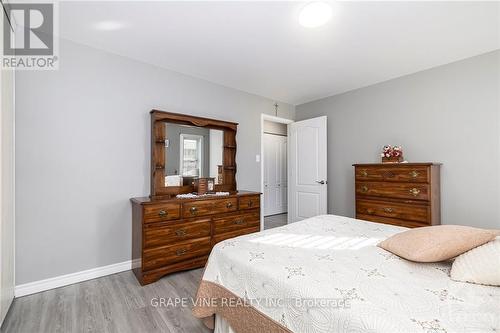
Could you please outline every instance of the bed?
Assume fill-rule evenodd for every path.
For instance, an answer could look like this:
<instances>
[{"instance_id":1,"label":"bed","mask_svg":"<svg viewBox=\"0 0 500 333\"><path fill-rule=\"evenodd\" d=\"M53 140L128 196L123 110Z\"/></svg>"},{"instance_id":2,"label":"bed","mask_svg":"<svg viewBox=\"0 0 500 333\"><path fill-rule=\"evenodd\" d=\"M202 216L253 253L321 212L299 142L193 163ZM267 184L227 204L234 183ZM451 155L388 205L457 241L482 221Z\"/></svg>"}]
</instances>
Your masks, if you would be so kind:
<instances>
[{"instance_id":1,"label":"bed","mask_svg":"<svg viewBox=\"0 0 500 333\"><path fill-rule=\"evenodd\" d=\"M203 275L193 312L196 317L203 318L209 324L215 313L216 333L283 332L302 332L306 333L325 332L345 333L364 332L381 333L402 332L407 333L500 332L500 288L451 281L449 277L451 262L424 264L404 260L376 246L379 241L407 229L399 227L325 214L286 226L227 240L217 244L212 251Z\"/></svg>"}]
</instances>

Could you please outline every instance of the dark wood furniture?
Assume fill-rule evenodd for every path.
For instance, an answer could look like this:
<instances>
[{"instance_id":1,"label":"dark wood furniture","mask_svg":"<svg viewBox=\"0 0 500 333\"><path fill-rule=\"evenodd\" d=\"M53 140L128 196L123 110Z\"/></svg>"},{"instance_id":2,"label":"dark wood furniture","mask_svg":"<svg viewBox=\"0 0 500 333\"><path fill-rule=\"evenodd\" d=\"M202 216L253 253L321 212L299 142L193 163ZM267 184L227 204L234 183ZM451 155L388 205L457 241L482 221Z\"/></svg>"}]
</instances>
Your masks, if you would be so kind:
<instances>
[{"instance_id":1,"label":"dark wood furniture","mask_svg":"<svg viewBox=\"0 0 500 333\"><path fill-rule=\"evenodd\" d=\"M153 200L149 198L132 198L133 216L133 270L137 278L142 285L156 281L166 274L183 270L203 267L213 246L220 241L260 230L260 193L256 192L239 191L223 197L209 196L191 199L180 199L176 198L159 200Z\"/></svg>"},{"instance_id":2,"label":"dark wood furniture","mask_svg":"<svg viewBox=\"0 0 500 333\"><path fill-rule=\"evenodd\" d=\"M396 163L394 164L354 164L355 176L356 218L376 222L413 228L440 224L440 164L434 163Z\"/></svg>"},{"instance_id":3,"label":"dark wood furniture","mask_svg":"<svg viewBox=\"0 0 500 333\"><path fill-rule=\"evenodd\" d=\"M166 163L165 150L166 130L164 126L166 122L222 130L224 132L223 139L223 147L222 184L215 185L215 191L236 191L236 143L237 123L167 112L156 110L151 110L151 117L151 197L156 199L169 198L174 195L193 192L193 186L189 185L179 186L165 186L165 171Z\"/></svg>"},{"instance_id":4,"label":"dark wood furniture","mask_svg":"<svg viewBox=\"0 0 500 333\"><path fill-rule=\"evenodd\" d=\"M132 245L133 271L141 285L151 283L170 273L204 266L213 246L220 241L260 230L260 192L236 191L236 141L237 123L152 110L151 115L151 197L132 198ZM219 168L222 172L222 184L215 184L215 191L228 191L229 195L220 196L210 195L192 198L177 198L175 195L194 192L194 184L179 186L165 186L165 168L166 164L165 145L166 135L165 122L223 130L223 149L222 164Z\"/></svg>"}]
</instances>

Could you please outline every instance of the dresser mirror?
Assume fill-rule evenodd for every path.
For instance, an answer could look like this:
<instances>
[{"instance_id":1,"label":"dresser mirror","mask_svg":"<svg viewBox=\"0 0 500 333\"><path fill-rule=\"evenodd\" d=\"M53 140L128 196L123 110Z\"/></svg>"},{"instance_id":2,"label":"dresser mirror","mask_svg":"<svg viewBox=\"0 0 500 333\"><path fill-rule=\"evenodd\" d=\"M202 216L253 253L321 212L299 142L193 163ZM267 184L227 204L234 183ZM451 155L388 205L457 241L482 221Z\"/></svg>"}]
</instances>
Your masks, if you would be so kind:
<instances>
[{"instance_id":1,"label":"dresser mirror","mask_svg":"<svg viewBox=\"0 0 500 333\"><path fill-rule=\"evenodd\" d=\"M224 133L223 130L187 125L165 122L165 159L166 163L165 174L165 186L179 186L191 184L195 178L202 177L210 177L215 179L215 184L223 184L223 137Z\"/></svg>"},{"instance_id":2,"label":"dresser mirror","mask_svg":"<svg viewBox=\"0 0 500 333\"><path fill-rule=\"evenodd\" d=\"M215 191L236 191L235 175L236 171L236 135L237 123L154 110L151 113L151 137L152 141L151 158L151 198L158 198L170 197L177 194L194 192L194 183L197 178L215 178Z\"/></svg>"}]
</instances>

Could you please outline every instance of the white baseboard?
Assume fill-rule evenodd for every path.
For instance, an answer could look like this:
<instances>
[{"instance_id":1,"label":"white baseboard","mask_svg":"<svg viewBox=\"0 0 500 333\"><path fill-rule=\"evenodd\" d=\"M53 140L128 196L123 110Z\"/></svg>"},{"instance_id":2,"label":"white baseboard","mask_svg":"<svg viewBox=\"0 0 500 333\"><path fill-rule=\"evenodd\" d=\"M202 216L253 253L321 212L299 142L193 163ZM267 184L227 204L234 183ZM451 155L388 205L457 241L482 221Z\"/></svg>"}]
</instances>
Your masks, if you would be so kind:
<instances>
[{"instance_id":1,"label":"white baseboard","mask_svg":"<svg viewBox=\"0 0 500 333\"><path fill-rule=\"evenodd\" d=\"M44 291L69 285L117 273L129 270L132 268L132 260L109 265L78 272L59 276L15 286L14 294L16 298Z\"/></svg>"}]
</instances>

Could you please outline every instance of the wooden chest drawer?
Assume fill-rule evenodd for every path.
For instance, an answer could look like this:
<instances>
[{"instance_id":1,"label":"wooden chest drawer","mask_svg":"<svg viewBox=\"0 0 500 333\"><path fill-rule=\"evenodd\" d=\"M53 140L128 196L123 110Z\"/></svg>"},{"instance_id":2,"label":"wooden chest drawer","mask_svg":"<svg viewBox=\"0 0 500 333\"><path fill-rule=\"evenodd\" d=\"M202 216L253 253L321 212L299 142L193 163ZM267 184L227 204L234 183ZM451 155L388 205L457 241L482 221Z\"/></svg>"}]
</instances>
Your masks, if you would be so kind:
<instances>
[{"instance_id":1,"label":"wooden chest drawer","mask_svg":"<svg viewBox=\"0 0 500 333\"><path fill-rule=\"evenodd\" d=\"M414 221L424 223L429 223L430 219L430 207L426 205L418 205L406 204L391 202L364 200L358 200L356 204L356 213L359 215L370 215Z\"/></svg>"},{"instance_id":2,"label":"wooden chest drawer","mask_svg":"<svg viewBox=\"0 0 500 333\"><path fill-rule=\"evenodd\" d=\"M384 217L371 215L365 215L359 214L355 217L358 219L379 223L388 224L392 225L405 227L410 228L423 227L428 226L431 224L425 223L421 223L413 221L409 221L403 220Z\"/></svg>"},{"instance_id":3,"label":"wooden chest drawer","mask_svg":"<svg viewBox=\"0 0 500 333\"><path fill-rule=\"evenodd\" d=\"M157 248L145 249L143 255L143 270L148 270L171 264L188 259L207 255L211 249L211 244L210 237L202 238L175 243L174 245L158 247Z\"/></svg>"},{"instance_id":4,"label":"wooden chest drawer","mask_svg":"<svg viewBox=\"0 0 500 333\"><path fill-rule=\"evenodd\" d=\"M417 200L429 200L429 187L427 184L415 183L402 183L380 182L356 182L356 194L358 195L382 197L393 198L397 198Z\"/></svg>"},{"instance_id":5,"label":"wooden chest drawer","mask_svg":"<svg viewBox=\"0 0 500 333\"><path fill-rule=\"evenodd\" d=\"M171 224L173 223L161 223L144 225L144 247L147 248L156 247L170 244L189 239L200 238L211 236L211 224L210 219L205 218L194 221L186 221L179 223Z\"/></svg>"},{"instance_id":6,"label":"wooden chest drawer","mask_svg":"<svg viewBox=\"0 0 500 333\"><path fill-rule=\"evenodd\" d=\"M237 210L238 198L226 198L224 199L200 200L189 202L183 204L183 217L186 218L215 214L223 213L232 212Z\"/></svg>"},{"instance_id":7,"label":"wooden chest drawer","mask_svg":"<svg viewBox=\"0 0 500 333\"><path fill-rule=\"evenodd\" d=\"M165 221L171 220L175 220L180 218L180 203L160 203L162 204L148 205L144 205L144 219L145 223Z\"/></svg>"},{"instance_id":8,"label":"wooden chest drawer","mask_svg":"<svg viewBox=\"0 0 500 333\"><path fill-rule=\"evenodd\" d=\"M249 228L241 229L230 232L220 234L216 234L213 238L213 245L214 245L224 240L244 235L252 233L259 232L260 230L260 225L259 225Z\"/></svg>"},{"instance_id":9,"label":"wooden chest drawer","mask_svg":"<svg viewBox=\"0 0 500 333\"><path fill-rule=\"evenodd\" d=\"M260 206L260 196L256 195L258 196L248 196L240 197L239 200L239 208L244 210L245 209L250 209L259 208Z\"/></svg>"},{"instance_id":10,"label":"wooden chest drawer","mask_svg":"<svg viewBox=\"0 0 500 333\"><path fill-rule=\"evenodd\" d=\"M223 233L230 232L246 228L254 227L260 225L260 217L258 211L257 212L248 214L235 214L230 216L219 218L214 218L214 233L215 235Z\"/></svg>"},{"instance_id":11,"label":"wooden chest drawer","mask_svg":"<svg viewBox=\"0 0 500 333\"><path fill-rule=\"evenodd\" d=\"M359 166L355 168L355 178L359 181L370 181L403 182L426 183L430 182L430 174L428 166L418 166L390 165L385 166Z\"/></svg>"}]
</instances>

